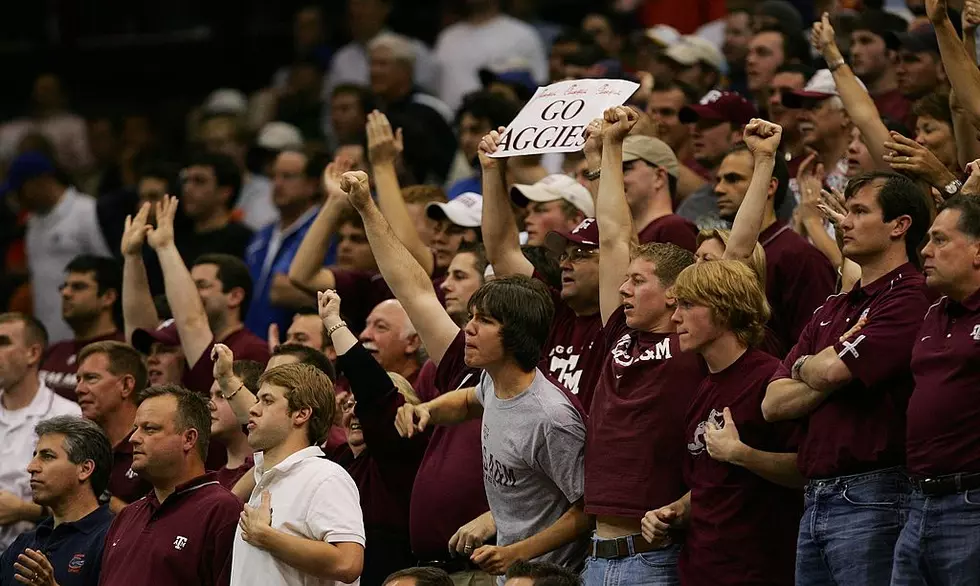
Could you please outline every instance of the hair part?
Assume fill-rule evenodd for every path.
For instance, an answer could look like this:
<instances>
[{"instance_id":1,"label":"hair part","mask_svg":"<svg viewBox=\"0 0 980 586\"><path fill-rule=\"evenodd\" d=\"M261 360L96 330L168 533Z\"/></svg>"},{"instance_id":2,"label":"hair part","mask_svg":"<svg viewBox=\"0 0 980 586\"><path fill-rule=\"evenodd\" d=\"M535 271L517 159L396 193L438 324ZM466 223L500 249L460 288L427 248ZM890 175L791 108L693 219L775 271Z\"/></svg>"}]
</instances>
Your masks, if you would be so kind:
<instances>
[{"instance_id":1,"label":"hair part","mask_svg":"<svg viewBox=\"0 0 980 586\"><path fill-rule=\"evenodd\" d=\"M913 102L912 111L916 117L925 117L932 118L938 121L946 123L952 127L953 121L948 94L938 91L934 91Z\"/></svg>"},{"instance_id":2,"label":"hair part","mask_svg":"<svg viewBox=\"0 0 980 586\"><path fill-rule=\"evenodd\" d=\"M79 416L64 415L50 418L39 422L35 427L35 433L39 438L45 435L60 434L64 436L62 445L70 462L77 465L92 460L93 470L88 481L96 499L103 494L108 485L113 463L112 447L108 438L102 428L94 422Z\"/></svg>"},{"instance_id":3,"label":"hair part","mask_svg":"<svg viewBox=\"0 0 980 586\"><path fill-rule=\"evenodd\" d=\"M140 405L145 401L153 398L169 396L174 398L177 406L174 423L179 433L194 429L197 433L196 450L202 462L206 462L211 436L211 416L208 401L200 395L189 390L179 385L169 384L148 387L137 394L137 404Z\"/></svg>"},{"instance_id":4,"label":"hair part","mask_svg":"<svg viewBox=\"0 0 980 586\"><path fill-rule=\"evenodd\" d=\"M722 260L702 263L688 267L679 275L674 285L674 295L678 302L684 301L709 308L715 321L731 331L745 347L755 347L762 343L765 333L765 325L769 320L771 312L763 287L754 271L741 261L733 260Z\"/></svg>"},{"instance_id":5,"label":"hair part","mask_svg":"<svg viewBox=\"0 0 980 586\"><path fill-rule=\"evenodd\" d=\"M318 445L326 438L334 419L336 407L333 384L326 374L309 364L299 363L280 365L263 373L259 379L259 386L270 384L286 389L285 395L290 413L294 413L302 409L309 408L311 413L307 423L307 437L310 445Z\"/></svg>"},{"instance_id":6,"label":"hair part","mask_svg":"<svg viewBox=\"0 0 980 586\"><path fill-rule=\"evenodd\" d=\"M454 582L444 570L432 567L413 567L394 572L385 579L383 586L386 586L400 578L415 578L417 586L453 586Z\"/></svg>"},{"instance_id":7,"label":"hair part","mask_svg":"<svg viewBox=\"0 0 980 586\"><path fill-rule=\"evenodd\" d=\"M310 365L324 374L332 381L336 381L336 372L334 366L326 356L321 352L303 345L292 343L281 344L273 351L272 356L291 356L296 358L300 363Z\"/></svg>"},{"instance_id":8,"label":"hair part","mask_svg":"<svg viewBox=\"0 0 980 586\"><path fill-rule=\"evenodd\" d=\"M960 194L949 199L944 202L939 211L956 211L960 212L960 217L957 223L957 229L962 232L969 238L973 240L980 240L980 196Z\"/></svg>"},{"instance_id":9,"label":"hair part","mask_svg":"<svg viewBox=\"0 0 980 586\"><path fill-rule=\"evenodd\" d=\"M509 568L506 574L506 579L519 578L531 578L536 586L546 584L550 586L578 586L582 584L580 577L570 570L556 564L544 562L532 562L520 560Z\"/></svg>"}]
</instances>

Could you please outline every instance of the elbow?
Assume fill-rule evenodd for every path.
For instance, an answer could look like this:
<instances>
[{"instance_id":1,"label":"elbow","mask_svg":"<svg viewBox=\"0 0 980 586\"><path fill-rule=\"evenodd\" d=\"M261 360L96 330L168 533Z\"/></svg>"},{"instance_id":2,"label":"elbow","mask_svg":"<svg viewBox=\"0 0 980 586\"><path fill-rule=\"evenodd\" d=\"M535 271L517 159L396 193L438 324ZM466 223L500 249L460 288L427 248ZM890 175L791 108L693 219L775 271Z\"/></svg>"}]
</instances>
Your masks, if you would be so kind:
<instances>
[{"instance_id":1,"label":"elbow","mask_svg":"<svg viewBox=\"0 0 980 586\"><path fill-rule=\"evenodd\" d=\"M762 413L765 420L770 423L780 421L786 419L785 414L781 412L778 401L771 390L767 390L761 406Z\"/></svg>"},{"instance_id":2,"label":"elbow","mask_svg":"<svg viewBox=\"0 0 980 586\"><path fill-rule=\"evenodd\" d=\"M852 380L852 376L846 365L837 360L822 371L818 378L813 386L815 390L825 392L835 390L847 384Z\"/></svg>"},{"instance_id":3,"label":"elbow","mask_svg":"<svg viewBox=\"0 0 980 586\"><path fill-rule=\"evenodd\" d=\"M334 579L346 584L354 583L361 576L363 569L363 549L358 555L349 557L343 561L342 565L323 577L330 579Z\"/></svg>"}]
</instances>

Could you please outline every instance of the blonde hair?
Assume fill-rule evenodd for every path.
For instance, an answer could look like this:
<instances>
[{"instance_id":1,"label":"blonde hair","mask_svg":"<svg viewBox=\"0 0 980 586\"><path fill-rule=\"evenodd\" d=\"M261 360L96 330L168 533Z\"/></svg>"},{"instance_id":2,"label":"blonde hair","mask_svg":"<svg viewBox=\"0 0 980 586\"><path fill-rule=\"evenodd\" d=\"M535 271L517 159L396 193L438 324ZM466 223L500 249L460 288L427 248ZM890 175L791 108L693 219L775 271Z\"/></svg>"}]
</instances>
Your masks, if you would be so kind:
<instances>
[{"instance_id":1,"label":"blonde hair","mask_svg":"<svg viewBox=\"0 0 980 586\"><path fill-rule=\"evenodd\" d=\"M397 390L404 398L407 404L416 405L420 404L421 401L408 380L400 374L392 372L387 372L388 375Z\"/></svg>"},{"instance_id":2,"label":"blonde hair","mask_svg":"<svg viewBox=\"0 0 980 586\"><path fill-rule=\"evenodd\" d=\"M655 264L654 273L664 288L672 286L680 273L687 267L694 263L694 255L689 251L671 243L652 242L632 247L630 260L641 259Z\"/></svg>"},{"instance_id":3,"label":"blonde hair","mask_svg":"<svg viewBox=\"0 0 980 586\"><path fill-rule=\"evenodd\" d=\"M681 272L674 285L674 294L678 302L687 302L710 308L714 320L733 332L739 341L747 347L757 346L763 341L765 326L770 316L770 308L756 274L744 262L733 260L720 260L693 265Z\"/></svg>"},{"instance_id":4,"label":"blonde hair","mask_svg":"<svg viewBox=\"0 0 980 586\"><path fill-rule=\"evenodd\" d=\"M761 244L756 242L751 255L747 258L740 260L756 273L760 283L765 287L766 281L766 258L765 251ZM722 242L723 247L727 249L731 234L731 230L719 229L704 229L699 232L697 239L697 246L700 247L703 242L712 239L717 239Z\"/></svg>"},{"instance_id":5,"label":"blonde hair","mask_svg":"<svg viewBox=\"0 0 980 586\"><path fill-rule=\"evenodd\" d=\"M263 373L259 379L259 385L269 384L287 388L285 395L290 413L305 408L311 408L311 414L307 424L307 434L310 445L316 445L325 439L334 419L336 407L333 384L327 375L311 365L302 363L292 363L278 366Z\"/></svg>"},{"instance_id":6,"label":"blonde hair","mask_svg":"<svg viewBox=\"0 0 980 586\"><path fill-rule=\"evenodd\" d=\"M445 192L440 186L426 185L410 185L402 189L402 196L405 204L418 204L422 205L434 202L443 203L447 202L447 197Z\"/></svg>"}]
</instances>

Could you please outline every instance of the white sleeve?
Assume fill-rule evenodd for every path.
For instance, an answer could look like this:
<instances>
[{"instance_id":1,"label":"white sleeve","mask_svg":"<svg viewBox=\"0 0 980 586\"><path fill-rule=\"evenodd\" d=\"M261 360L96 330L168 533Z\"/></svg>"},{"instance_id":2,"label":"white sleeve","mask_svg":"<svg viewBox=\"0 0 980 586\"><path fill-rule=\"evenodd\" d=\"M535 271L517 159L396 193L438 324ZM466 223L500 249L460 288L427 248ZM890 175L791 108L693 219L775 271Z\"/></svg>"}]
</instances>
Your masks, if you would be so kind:
<instances>
[{"instance_id":1,"label":"white sleeve","mask_svg":"<svg viewBox=\"0 0 980 586\"><path fill-rule=\"evenodd\" d=\"M416 55L415 68L415 81L418 86L431 95L438 95L439 85L439 67L433 54L421 41L415 40L414 42Z\"/></svg>"},{"instance_id":2,"label":"white sleeve","mask_svg":"<svg viewBox=\"0 0 980 586\"><path fill-rule=\"evenodd\" d=\"M86 241L88 250L84 251L79 251L80 254L87 253L104 257L113 257L112 253L105 239L98 221L96 210L96 205L93 199L80 209L80 216L78 219L80 230L78 232L82 234Z\"/></svg>"},{"instance_id":3,"label":"white sleeve","mask_svg":"<svg viewBox=\"0 0 980 586\"><path fill-rule=\"evenodd\" d=\"M314 539L330 543L353 542L363 546L366 540L363 517L358 490L352 478L339 465L318 487L306 515L306 522Z\"/></svg>"}]
</instances>

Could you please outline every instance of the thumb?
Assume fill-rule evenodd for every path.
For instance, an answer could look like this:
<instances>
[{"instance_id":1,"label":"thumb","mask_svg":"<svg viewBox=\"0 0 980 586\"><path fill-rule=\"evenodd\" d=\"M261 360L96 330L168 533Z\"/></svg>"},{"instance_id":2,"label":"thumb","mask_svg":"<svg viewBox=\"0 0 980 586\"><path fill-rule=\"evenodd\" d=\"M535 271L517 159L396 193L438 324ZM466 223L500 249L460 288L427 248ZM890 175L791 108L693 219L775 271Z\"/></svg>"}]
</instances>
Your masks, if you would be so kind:
<instances>
[{"instance_id":1,"label":"thumb","mask_svg":"<svg viewBox=\"0 0 980 586\"><path fill-rule=\"evenodd\" d=\"M403 142L403 132L402 128L398 128L395 134L395 138L396 142L400 143Z\"/></svg>"},{"instance_id":2,"label":"thumb","mask_svg":"<svg viewBox=\"0 0 980 586\"><path fill-rule=\"evenodd\" d=\"M723 417L726 429L730 426L734 426L734 422L729 408L725 407L723 410Z\"/></svg>"},{"instance_id":3,"label":"thumb","mask_svg":"<svg viewBox=\"0 0 980 586\"><path fill-rule=\"evenodd\" d=\"M669 507L663 507L656 511L656 516L662 521L669 523L673 521L677 516L677 514L675 510L668 506Z\"/></svg>"},{"instance_id":4,"label":"thumb","mask_svg":"<svg viewBox=\"0 0 980 586\"><path fill-rule=\"evenodd\" d=\"M271 509L271 493L267 490L262 493L261 497L261 501L263 508L267 509Z\"/></svg>"}]
</instances>

